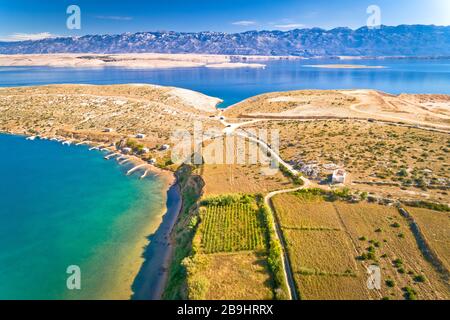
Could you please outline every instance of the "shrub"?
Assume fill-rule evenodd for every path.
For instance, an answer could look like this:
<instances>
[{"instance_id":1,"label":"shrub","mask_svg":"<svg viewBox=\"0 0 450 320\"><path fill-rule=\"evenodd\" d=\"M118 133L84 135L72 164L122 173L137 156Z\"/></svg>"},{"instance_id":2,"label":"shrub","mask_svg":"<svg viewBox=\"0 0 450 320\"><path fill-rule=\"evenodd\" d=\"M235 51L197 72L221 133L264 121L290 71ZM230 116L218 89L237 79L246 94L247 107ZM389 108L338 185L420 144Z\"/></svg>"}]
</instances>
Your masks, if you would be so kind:
<instances>
[{"instance_id":1,"label":"shrub","mask_svg":"<svg viewBox=\"0 0 450 320\"><path fill-rule=\"evenodd\" d=\"M391 224L391 227L396 228L400 228L400 224L398 222L394 222L396 223Z\"/></svg>"},{"instance_id":2,"label":"shrub","mask_svg":"<svg viewBox=\"0 0 450 320\"><path fill-rule=\"evenodd\" d=\"M395 282L393 280L389 279L385 281L386 286L390 287L391 288L395 286Z\"/></svg>"},{"instance_id":3,"label":"shrub","mask_svg":"<svg viewBox=\"0 0 450 320\"><path fill-rule=\"evenodd\" d=\"M405 299L410 300L417 300L417 292L413 289L410 287L405 287L402 289L404 292Z\"/></svg>"},{"instance_id":4,"label":"shrub","mask_svg":"<svg viewBox=\"0 0 450 320\"><path fill-rule=\"evenodd\" d=\"M397 172L398 176L403 177L407 177L408 175L408 174L407 170L403 168L404 169L401 169L398 173Z\"/></svg>"},{"instance_id":5,"label":"shrub","mask_svg":"<svg viewBox=\"0 0 450 320\"><path fill-rule=\"evenodd\" d=\"M412 279L416 282L420 282L421 283L425 282L425 277L422 275L418 275L416 276Z\"/></svg>"},{"instance_id":6,"label":"shrub","mask_svg":"<svg viewBox=\"0 0 450 320\"><path fill-rule=\"evenodd\" d=\"M288 299L288 290L284 275L284 267L282 261L282 250L281 245L275 235L274 227L270 210L267 207L263 202L263 198L257 195L257 201L260 208L260 212L265 224L267 232L268 244L268 249L269 253L268 258L268 266L273 278L275 290L274 289L275 299L281 300Z\"/></svg>"},{"instance_id":7,"label":"shrub","mask_svg":"<svg viewBox=\"0 0 450 320\"><path fill-rule=\"evenodd\" d=\"M193 256L184 258L181 263L184 268L187 275L187 292L189 300L201 300L205 299L209 286L209 282L207 278L203 277L198 271L203 268L207 261L205 257L200 255L195 255Z\"/></svg>"},{"instance_id":8,"label":"shrub","mask_svg":"<svg viewBox=\"0 0 450 320\"><path fill-rule=\"evenodd\" d=\"M289 177L293 182L295 184L300 186L304 184L304 182L299 175L295 175L286 167L280 163L279 166L280 171L282 172L284 176Z\"/></svg>"},{"instance_id":9,"label":"shrub","mask_svg":"<svg viewBox=\"0 0 450 320\"><path fill-rule=\"evenodd\" d=\"M375 261L376 259L376 257L374 253L372 252L367 252L369 253L364 253L356 259L363 261L367 260L371 260Z\"/></svg>"},{"instance_id":10,"label":"shrub","mask_svg":"<svg viewBox=\"0 0 450 320\"><path fill-rule=\"evenodd\" d=\"M203 206L226 206L239 203L245 204L249 204L251 203L253 199L251 196L247 195L232 194L230 195L225 195L213 197L205 198L207 199L202 200L200 204Z\"/></svg>"},{"instance_id":11,"label":"shrub","mask_svg":"<svg viewBox=\"0 0 450 320\"><path fill-rule=\"evenodd\" d=\"M397 268L401 267L403 265L403 261L402 260L398 258L399 259L395 259L393 262L394 266Z\"/></svg>"},{"instance_id":12,"label":"shrub","mask_svg":"<svg viewBox=\"0 0 450 320\"><path fill-rule=\"evenodd\" d=\"M414 207L424 208L432 210L446 212L450 212L450 207L446 204L435 203L431 202L423 201L413 201L411 202L406 202L407 205Z\"/></svg>"}]
</instances>

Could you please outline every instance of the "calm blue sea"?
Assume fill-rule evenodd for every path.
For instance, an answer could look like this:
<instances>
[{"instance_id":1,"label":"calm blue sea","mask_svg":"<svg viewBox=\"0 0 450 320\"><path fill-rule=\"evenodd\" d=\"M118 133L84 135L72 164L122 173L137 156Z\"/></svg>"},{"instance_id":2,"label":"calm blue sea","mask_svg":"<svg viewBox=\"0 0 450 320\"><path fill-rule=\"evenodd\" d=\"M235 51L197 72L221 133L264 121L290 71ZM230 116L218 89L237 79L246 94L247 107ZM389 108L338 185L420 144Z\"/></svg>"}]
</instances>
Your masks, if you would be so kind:
<instances>
[{"instance_id":1,"label":"calm blue sea","mask_svg":"<svg viewBox=\"0 0 450 320\"><path fill-rule=\"evenodd\" d=\"M249 97L266 92L302 89L344 89L361 88L376 89L395 94L402 93L443 93L450 94L450 60L406 60L365 60L345 61L340 63L372 65L387 67L383 69L327 69L311 68L306 65L338 63L338 60L320 60L272 61L267 63L267 69L228 69L194 68L166 70L156 70L109 68L88 69L25 67L0 68L0 86L40 85L58 83L78 83L101 84L132 83L147 83L173 86L195 90L224 99L223 108Z\"/></svg>"},{"instance_id":2,"label":"calm blue sea","mask_svg":"<svg viewBox=\"0 0 450 320\"><path fill-rule=\"evenodd\" d=\"M42 141L27 141L22 137L0 135L0 258L0 299L40 299L125 297L135 274L135 264L143 250L139 245L149 233L147 226L163 209L162 182L155 177L139 180L137 176L127 177L124 173L125 168L112 161L105 161L100 153L88 151L86 147L64 147L56 142ZM223 70L203 68L166 70L147 70L110 68L88 69L30 67L0 67L0 87L67 83L111 84L126 83L146 83L175 86L194 90L224 99L223 108L246 98L266 92L300 89L339 89L362 88L376 89L392 93L450 93L450 60L381 60L345 61L346 64L384 65L385 69L317 69L306 65L336 63L337 61L301 61L267 61L267 69L231 69ZM68 265L79 265L82 270L82 291L70 293L66 288L66 269Z\"/></svg>"},{"instance_id":3,"label":"calm blue sea","mask_svg":"<svg viewBox=\"0 0 450 320\"><path fill-rule=\"evenodd\" d=\"M0 148L3 152L0 158L0 299L128 298L133 272L137 273L145 239L149 235L150 223L163 211L163 183L153 176L140 181L139 175L126 176L126 167L120 166L113 160L107 162L99 151L88 151L87 147L63 146L57 142L41 141L27 141L24 137L0 135ZM66 270L71 264L81 267L81 281L82 287L80 291L68 291L66 285Z\"/></svg>"}]
</instances>

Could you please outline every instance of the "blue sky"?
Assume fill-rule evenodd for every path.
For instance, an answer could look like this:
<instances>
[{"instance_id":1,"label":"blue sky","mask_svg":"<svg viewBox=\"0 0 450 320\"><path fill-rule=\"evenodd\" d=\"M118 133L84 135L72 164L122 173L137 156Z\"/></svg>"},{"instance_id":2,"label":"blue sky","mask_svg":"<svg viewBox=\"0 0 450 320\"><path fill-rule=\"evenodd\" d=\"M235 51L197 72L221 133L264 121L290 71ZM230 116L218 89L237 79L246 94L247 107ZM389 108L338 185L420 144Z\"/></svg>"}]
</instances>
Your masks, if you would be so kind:
<instances>
[{"instance_id":1,"label":"blue sky","mask_svg":"<svg viewBox=\"0 0 450 320\"><path fill-rule=\"evenodd\" d=\"M425 24L450 25L450 0L335 0L270 0L229 0L225 1L219 0L123 0L119 1L101 0L0 0L0 40L12 39L39 38L53 35L62 36L69 36L89 34L112 34L128 32L165 30L182 31L214 31L237 32L249 30L285 30L299 28L320 27L328 29L339 26L355 28L365 25L368 17L366 10L368 6L374 4L381 8L381 23L387 25L410 24ZM81 30L67 30L66 25L66 8L73 3L81 8Z\"/></svg>"}]
</instances>

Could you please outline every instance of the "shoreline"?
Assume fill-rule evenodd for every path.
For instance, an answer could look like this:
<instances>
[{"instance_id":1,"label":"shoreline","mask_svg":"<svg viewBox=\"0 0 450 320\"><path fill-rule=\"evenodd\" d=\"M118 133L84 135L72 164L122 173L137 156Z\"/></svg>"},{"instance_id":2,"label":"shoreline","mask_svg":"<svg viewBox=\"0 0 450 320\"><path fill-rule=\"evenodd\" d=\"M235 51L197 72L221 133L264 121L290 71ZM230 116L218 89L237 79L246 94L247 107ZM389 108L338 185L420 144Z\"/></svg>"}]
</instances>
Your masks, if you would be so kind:
<instances>
[{"instance_id":1,"label":"shoreline","mask_svg":"<svg viewBox=\"0 0 450 320\"><path fill-rule=\"evenodd\" d=\"M304 67L316 68L325 69L384 69L387 67L383 66L373 66L367 65L347 64L324 64L322 65L304 65Z\"/></svg>"},{"instance_id":2,"label":"shoreline","mask_svg":"<svg viewBox=\"0 0 450 320\"><path fill-rule=\"evenodd\" d=\"M130 300L161 300L162 295L166 286L168 277L168 271L174 247L170 236L177 220L182 206L182 198L178 182L175 182L167 192L166 211L162 216L162 220L158 228L154 233L147 237L149 244L145 249L143 255L144 261L132 284L132 289L133 293Z\"/></svg>"},{"instance_id":3,"label":"shoreline","mask_svg":"<svg viewBox=\"0 0 450 320\"><path fill-rule=\"evenodd\" d=\"M133 155L127 155L130 164L136 167L143 164L147 164L144 170L152 173L155 177L159 178L163 186L161 194L165 203L160 212L152 217L148 223L144 238L133 244L134 247L139 248L139 257L135 262L131 261L129 262L137 267L136 273L131 277L131 282L127 288L121 288L129 290L130 294L129 299L138 300L159 300L163 293L167 281L169 264L172 256L173 248L170 238L170 234L181 210L182 199L180 189L174 173L172 171L159 168L149 164L137 156ZM33 140L37 139L50 142L57 142L64 145L65 141L59 136L42 138L37 136L32 139L28 135L11 132L3 132L2 130L1 135L8 135L20 137L29 140ZM106 151L114 154L114 151L107 147L100 149L98 143L91 142L83 145L89 147L89 150ZM112 296L120 296L120 292L109 294ZM74 142L72 146L78 146ZM116 281L118 279L113 279L112 282Z\"/></svg>"},{"instance_id":4,"label":"shoreline","mask_svg":"<svg viewBox=\"0 0 450 320\"><path fill-rule=\"evenodd\" d=\"M260 57L248 56L219 55L205 54L159 54L155 53L113 54L101 54L81 53L77 54L67 53L65 54L24 54L8 55L0 54L0 67L39 67L62 68L110 68L143 69L151 70L162 69L195 68L204 67L218 69L265 68L266 65L255 62L285 59L287 57L278 57L264 56Z\"/></svg>"}]
</instances>

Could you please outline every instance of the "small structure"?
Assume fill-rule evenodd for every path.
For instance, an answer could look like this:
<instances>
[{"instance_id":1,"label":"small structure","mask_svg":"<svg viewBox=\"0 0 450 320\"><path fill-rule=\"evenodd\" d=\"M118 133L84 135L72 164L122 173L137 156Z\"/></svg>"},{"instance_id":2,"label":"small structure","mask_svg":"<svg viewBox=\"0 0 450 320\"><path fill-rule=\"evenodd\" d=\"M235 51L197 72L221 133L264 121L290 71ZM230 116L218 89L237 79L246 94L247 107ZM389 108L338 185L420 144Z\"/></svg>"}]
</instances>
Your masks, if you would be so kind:
<instances>
[{"instance_id":1,"label":"small structure","mask_svg":"<svg viewBox=\"0 0 450 320\"><path fill-rule=\"evenodd\" d=\"M128 147L122 148L122 153L126 154L130 154L132 151L132 149Z\"/></svg>"},{"instance_id":2,"label":"small structure","mask_svg":"<svg viewBox=\"0 0 450 320\"><path fill-rule=\"evenodd\" d=\"M163 144L160 148L161 151L164 151L170 149L170 146L167 144Z\"/></svg>"},{"instance_id":3,"label":"small structure","mask_svg":"<svg viewBox=\"0 0 450 320\"><path fill-rule=\"evenodd\" d=\"M151 159L147 162L151 165L155 165L156 163L156 159L154 158Z\"/></svg>"},{"instance_id":4,"label":"small structure","mask_svg":"<svg viewBox=\"0 0 450 320\"><path fill-rule=\"evenodd\" d=\"M139 133L134 136L138 139L143 139L147 136L145 134Z\"/></svg>"},{"instance_id":5,"label":"small structure","mask_svg":"<svg viewBox=\"0 0 450 320\"><path fill-rule=\"evenodd\" d=\"M141 149L141 154L144 154L149 153L150 149L149 151L149 148L145 147Z\"/></svg>"},{"instance_id":6,"label":"small structure","mask_svg":"<svg viewBox=\"0 0 450 320\"><path fill-rule=\"evenodd\" d=\"M303 163L302 164L297 166L300 172L304 174L312 179L316 179L319 177L320 173L320 169L319 169L317 164L315 163L311 163L307 164Z\"/></svg>"},{"instance_id":7,"label":"small structure","mask_svg":"<svg viewBox=\"0 0 450 320\"><path fill-rule=\"evenodd\" d=\"M341 169L336 169L338 170L333 171L332 178L332 183L335 184L340 184L345 182L346 174L345 170Z\"/></svg>"},{"instance_id":8,"label":"small structure","mask_svg":"<svg viewBox=\"0 0 450 320\"><path fill-rule=\"evenodd\" d=\"M329 163L327 164L323 164L322 168L323 167L326 170L335 170L339 168L339 166L333 163Z\"/></svg>"},{"instance_id":9,"label":"small structure","mask_svg":"<svg viewBox=\"0 0 450 320\"><path fill-rule=\"evenodd\" d=\"M103 131L103 132L108 133L114 132L113 131L113 129L111 128L105 128Z\"/></svg>"}]
</instances>

